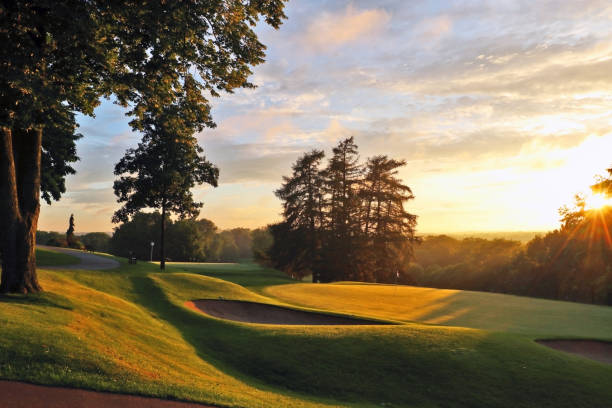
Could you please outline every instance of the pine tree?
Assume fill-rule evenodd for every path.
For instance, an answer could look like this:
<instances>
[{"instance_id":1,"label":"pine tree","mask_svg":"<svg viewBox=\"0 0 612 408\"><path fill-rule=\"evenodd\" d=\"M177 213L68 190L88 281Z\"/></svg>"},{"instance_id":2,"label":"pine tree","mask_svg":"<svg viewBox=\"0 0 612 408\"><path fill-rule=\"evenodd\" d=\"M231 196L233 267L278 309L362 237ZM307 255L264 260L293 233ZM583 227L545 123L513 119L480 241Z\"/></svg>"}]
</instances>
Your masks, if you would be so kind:
<instances>
[{"instance_id":1,"label":"pine tree","mask_svg":"<svg viewBox=\"0 0 612 408\"><path fill-rule=\"evenodd\" d=\"M323 181L321 172L319 168L321 161L324 157L324 152L320 150L313 150L299 158L293 166L293 173L291 177L283 177L284 183L275 193L283 202L283 215L285 220L286 228L283 232L291 235L291 240L302 242L300 253L294 257L304 261L291 267L295 275L299 269L299 275L312 274L313 282L318 282L320 278L316 266L319 257L318 252L322 222L321 204L323 199Z\"/></svg>"},{"instance_id":2,"label":"pine tree","mask_svg":"<svg viewBox=\"0 0 612 408\"><path fill-rule=\"evenodd\" d=\"M366 172L360 195L363 199L362 203L363 235L365 243L363 252L371 262L361 262L362 266L368 264L369 279L390 282L402 271L405 259L412 257L412 243L415 239L416 216L407 212L404 207L405 202L414 198L411 189L403 183L397 176L399 168L407 165L404 160L399 161L383 156L376 156L367 160L366 167Z\"/></svg>"},{"instance_id":3,"label":"pine tree","mask_svg":"<svg viewBox=\"0 0 612 408\"><path fill-rule=\"evenodd\" d=\"M340 142L333 150L333 154L323 174L326 197L325 205L326 215L326 240L327 244L324 249L324 260L321 267L322 280L327 281L353 278L357 265L357 241L359 234L359 199L358 194L362 173L362 168L359 164L358 148L354 142L354 138L350 137Z\"/></svg>"},{"instance_id":4,"label":"pine tree","mask_svg":"<svg viewBox=\"0 0 612 408\"><path fill-rule=\"evenodd\" d=\"M283 202L283 222L268 226L274 241L265 255L272 265L298 278L312 271L313 281L356 280L363 281L396 282L400 274L406 274L405 266L412 255L412 244L418 240L415 236L416 216L406 211L404 207L405 202L414 198L411 190L398 176L398 169L406 165L404 160L391 159L386 156L376 156L368 160L365 166L359 164L357 147L352 137L340 142L335 148L326 168L320 172L319 165L324 156L322 151L313 151L300 157L293 166L293 176L283 178L284 183L275 193ZM410 279L402 276L403 283Z\"/></svg>"}]
</instances>

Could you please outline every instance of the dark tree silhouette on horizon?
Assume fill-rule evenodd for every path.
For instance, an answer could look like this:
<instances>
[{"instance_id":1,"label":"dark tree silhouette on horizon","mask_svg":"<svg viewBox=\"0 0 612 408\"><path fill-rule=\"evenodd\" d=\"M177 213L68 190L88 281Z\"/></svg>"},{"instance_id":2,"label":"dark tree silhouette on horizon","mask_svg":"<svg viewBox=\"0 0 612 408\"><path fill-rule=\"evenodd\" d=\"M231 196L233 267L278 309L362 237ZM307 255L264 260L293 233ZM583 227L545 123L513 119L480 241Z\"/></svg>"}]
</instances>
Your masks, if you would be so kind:
<instances>
[{"instance_id":1,"label":"dark tree silhouette on horizon","mask_svg":"<svg viewBox=\"0 0 612 408\"><path fill-rule=\"evenodd\" d=\"M309 273L313 273L313 282L327 282L341 280L352 280L382 282L395 282L399 273L406 274L407 259L412 258L412 244L417 240L415 236L416 216L405 210L404 203L414 198L411 189L397 177L398 169L406 165L406 161L390 159L386 156L376 156L369 159L364 166L359 163L358 149L352 137L339 141L325 169L319 169L323 155L322 151L315 150L300 157L293 166L293 176L283 177L283 184L275 193L282 200L284 221L268 227L273 241L264 258L273 265L295 278L301 278Z\"/></svg>"},{"instance_id":2,"label":"dark tree silhouette on horizon","mask_svg":"<svg viewBox=\"0 0 612 408\"><path fill-rule=\"evenodd\" d=\"M66 232L66 240L68 247L74 248L76 246L75 227L74 215L72 214L71 213L69 220L69 227L67 231Z\"/></svg>"},{"instance_id":3,"label":"dark tree silhouette on horizon","mask_svg":"<svg viewBox=\"0 0 612 408\"><path fill-rule=\"evenodd\" d=\"M276 196L283 201L283 215L288 228L287 232L293 236L286 238L305 243L301 248L295 248L292 255L286 261L293 263L291 267L293 275L304 276L312 273L312 281L317 283L320 279L316 265L318 261L318 251L320 244L320 233L324 225L323 212L323 180L322 173L319 168L321 161L324 157L324 152L320 150L314 150L300 157L292 167L293 173L291 177L283 177L284 182L280 188L275 191Z\"/></svg>"}]
</instances>

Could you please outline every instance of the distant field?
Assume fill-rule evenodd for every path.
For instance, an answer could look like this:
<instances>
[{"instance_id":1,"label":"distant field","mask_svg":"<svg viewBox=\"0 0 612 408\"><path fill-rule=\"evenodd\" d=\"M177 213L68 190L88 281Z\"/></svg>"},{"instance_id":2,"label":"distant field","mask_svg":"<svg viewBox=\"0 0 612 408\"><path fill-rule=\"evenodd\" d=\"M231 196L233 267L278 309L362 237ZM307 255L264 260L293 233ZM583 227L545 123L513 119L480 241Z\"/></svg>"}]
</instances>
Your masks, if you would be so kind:
<instances>
[{"instance_id":1,"label":"distant field","mask_svg":"<svg viewBox=\"0 0 612 408\"><path fill-rule=\"evenodd\" d=\"M333 310L345 313L358 314L379 318L407 322L420 322L439 325L467 327L481 329L545 336L569 336L608 339L612 340L612 307L549 300L490 293L426 288L409 286L352 284L295 284L269 287L264 293L286 302L307 307Z\"/></svg>"},{"instance_id":2,"label":"distant field","mask_svg":"<svg viewBox=\"0 0 612 408\"><path fill-rule=\"evenodd\" d=\"M36 257L37 265L42 267L47 266L51 266L72 265L80 263L79 258L69 255L44 249L37 248L36 251Z\"/></svg>"}]
</instances>

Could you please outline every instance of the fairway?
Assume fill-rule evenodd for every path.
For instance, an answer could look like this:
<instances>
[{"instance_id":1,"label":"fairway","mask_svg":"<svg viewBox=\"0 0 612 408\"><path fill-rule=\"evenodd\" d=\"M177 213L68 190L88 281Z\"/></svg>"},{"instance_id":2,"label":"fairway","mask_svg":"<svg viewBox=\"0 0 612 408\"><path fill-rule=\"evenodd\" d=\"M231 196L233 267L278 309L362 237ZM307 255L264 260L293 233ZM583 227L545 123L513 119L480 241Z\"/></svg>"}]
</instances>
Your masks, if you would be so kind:
<instances>
[{"instance_id":1,"label":"fairway","mask_svg":"<svg viewBox=\"0 0 612 408\"><path fill-rule=\"evenodd\" d=\"M541 336L562 336L605 339L612 340L612 311L611 307L480 292L426 288L396 285L354 284L301 284L273 286L265 289L265 293L285 302L302 306L405 322L419 322L436 325L456 326Z\"/></svg>"},{"instance_id":2,"label":"fairway","mask_svg":"<svg viewBox=\"0 0 612 408\"><path fill-rule=\"evenodd\" d=\"M249 264L172 264L166 273L158 273L156 265L145 263L130 266L121 258L122 268L109 271L68 270L40 270L40 278L46 293L27 297L15 295L1 297L0 378L6 379L199 402L232 407L315 407L338 406L367 407L602 407L612 399L612 367L541 346L532 341L533 329L514 311L507 332L500 328L500 321L488 322L491 330L412 323L419 307L429 307L420 316L443 310L451 315L451 291L423 290L428 296L416 301L419 288L345 284L335 285L291 284L276 271ZM221 299L284 306L297 302L298 294L315 299L319 306L302 304L308 310L393 321L401 324L377 326L321 326L250 324L211 317L185 306L185 302L201 299ZM609 319L608 309L550 301L547 314L560 316L577 306L583 318L564 328L560 319L546 329L552 335L564 336L565 332L579 333L584 325L593 337L608 337L609 325L597 332L594 322ZM478 311L476 305L494 295L458 292ZM366 292L369 300L350 306L350 291ZM529 303L527 299L497 295L497 309L507 308L503 298ZM412 296L412 303L398 307Z\"/></svg>"}]
</instances>

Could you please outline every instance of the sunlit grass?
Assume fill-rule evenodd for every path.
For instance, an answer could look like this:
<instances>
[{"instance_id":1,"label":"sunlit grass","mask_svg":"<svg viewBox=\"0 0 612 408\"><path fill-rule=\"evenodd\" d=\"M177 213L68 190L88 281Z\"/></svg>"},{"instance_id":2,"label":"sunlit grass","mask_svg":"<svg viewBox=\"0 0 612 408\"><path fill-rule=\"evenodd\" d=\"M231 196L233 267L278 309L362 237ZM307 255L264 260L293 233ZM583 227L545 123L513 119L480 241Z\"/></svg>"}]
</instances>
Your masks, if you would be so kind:
<instances>
[{"instance_id":1,"label":"sunlit grass","mask_svg":"<svg viewBox=\"0 0 612 408\"><path fill-rule=\"evenodd\" d=\"M288 282L278 272L259 268L255 265L196 265L186 266L170 265L167 273L157 273L156 265L140 263L136 265L123 265L116 271L40 271L40 280L46 292L35 297L10 296L0 298L0 378L16 379L42 383L192 400L230 406L258 407L373 406L448 407L582 407L604 406L612 397L612 367L551 350L535 343L528 336L466 328L406 324L395 326L295 326L251 325L212 318L183 306L185 301L200 298L221 298L277 303L281 300L264 296L260 290L262 283ZM433 305L448 303L447 293L431 290L428 299L431 313L437 310ZM296 285L281 285L273 288L313 289L313 297L322 299L316 288L331 286L350 288L354 285ZM374 315L374 302L385 297L383 292L380 298L362 298L362 308L352 314ZM337 313L345 310L330 301L322 308ZM203 275L226 276L227 281ZM593 312L584 310L587 321Z\"/></svg>"},{"instance_id":2,"label":"sunlit grass","mask_svg":"<svg viewBox=\"0 0 612 408\"><path fill-rule=\"evenodd\" d=\"M266 289L265 293L286 302L307 307L327 309L345 313L356 313L372 317L408 322L421 322L430 324L456 326L537 335L587 337L612 340L612 308L608 307L499 294L456 290L448 290L396 285L335 284L314 285L310 284L296 284L275 286Z\"/></svg>"}]
</instances>

